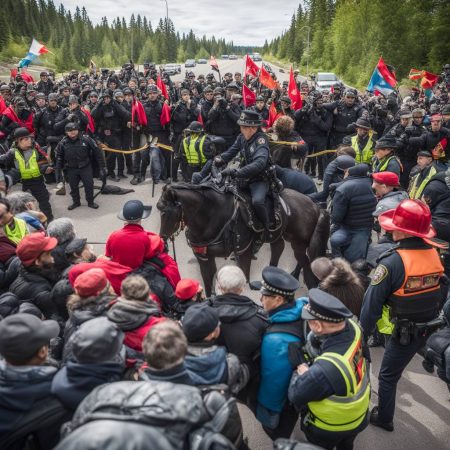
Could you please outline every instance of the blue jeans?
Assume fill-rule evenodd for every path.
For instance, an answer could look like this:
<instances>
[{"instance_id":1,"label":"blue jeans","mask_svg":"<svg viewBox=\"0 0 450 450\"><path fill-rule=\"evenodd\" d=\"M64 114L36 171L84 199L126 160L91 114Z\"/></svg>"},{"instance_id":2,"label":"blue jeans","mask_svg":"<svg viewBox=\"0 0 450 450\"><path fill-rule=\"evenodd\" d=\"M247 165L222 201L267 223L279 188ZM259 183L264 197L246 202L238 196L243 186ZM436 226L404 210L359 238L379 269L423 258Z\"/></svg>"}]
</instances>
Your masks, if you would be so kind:
<instances>
[{"instance_id":1,"label":"blue jeans","mask_svg":"<svg viewBox=\"0 0 450 450\"><path fill-rule=\"evenodd\" d=\"M351 263L359 259L366 259L369 242L369 240L371 233L371 228L357 229L353 229L341 224L340 228L333 233L330 238L331 249L333 257L342 257Z\"/></svg>"},{"instance_id":2,"label":"blue jeans","mask_svg":"<svg viewBox=\"0 0 450 450\"><path fill-rule=\"evenodd\" d=\"M159 181L164 176L165 166L165 160L162 152L164 151L157 147L153 146L150 147L151 159L151 165L150 169L151 175L154 181Z\"/></svg>"}]
</instances>

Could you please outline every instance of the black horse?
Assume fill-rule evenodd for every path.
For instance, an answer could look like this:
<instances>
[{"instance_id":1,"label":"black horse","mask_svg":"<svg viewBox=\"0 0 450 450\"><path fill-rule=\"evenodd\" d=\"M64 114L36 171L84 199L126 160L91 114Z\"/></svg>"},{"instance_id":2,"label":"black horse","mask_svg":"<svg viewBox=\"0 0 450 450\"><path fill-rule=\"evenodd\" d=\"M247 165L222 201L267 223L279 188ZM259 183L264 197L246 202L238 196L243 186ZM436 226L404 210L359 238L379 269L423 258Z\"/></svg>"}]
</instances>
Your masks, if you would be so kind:
<instances>
[{"instance_id":1,"label":"black horse","mask_svg":"<svg viewBox=\"0 0 450 450\"><path fill-rule=\"evenodd\" d=\"M216 272L215 257L227 257L234 254L248 281L255 242L258 238L258 234L251 226L251 214L244 202L230 192L223 192L209 185L194 185L187 183L176 183L165 186L157 205L161 215L160 235L165 239L172 237L180 230L186 226L186 237L199 263L207 295L211 295L213 279ZM271 249L270 265L277 265L285 245L284 240L290 242L299 267L303 269L303 274L306 285L310 288L318 285L310 267L310 262L316 258L325 254L329 233L329 217L326 211L322 210L308 197L293 190L285 189L280 195L290 210L290 214L283 213L277 239L270 243Z\"/></svg>"}]
</instances>

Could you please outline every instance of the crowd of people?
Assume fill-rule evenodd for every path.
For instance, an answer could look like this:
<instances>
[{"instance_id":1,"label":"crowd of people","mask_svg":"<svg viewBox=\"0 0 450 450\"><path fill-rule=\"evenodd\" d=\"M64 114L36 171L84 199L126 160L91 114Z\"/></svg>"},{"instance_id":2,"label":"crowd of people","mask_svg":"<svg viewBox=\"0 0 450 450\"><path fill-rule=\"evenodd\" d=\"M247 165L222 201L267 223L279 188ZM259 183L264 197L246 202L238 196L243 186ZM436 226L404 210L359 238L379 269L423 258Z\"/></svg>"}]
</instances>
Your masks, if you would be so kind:
<instances>
[{"instance_id":1,"label":"crowd of people","mask_svg":"<svg viewBox=\"0 0 450 450\"><path fill-rule=\"evenodd\" d=\"M279 449L300 445L288 440L299 419L305 439L321 448L353 449L355 438L370 425L393 432L397 384L406 366L418 352L425 356L424 367L450 385L450 303L448 297L450 222L450 65L446 67L430 98L413 89L409 97L374 95L335 85L331 92L321 92L304 81L297 84L303 95L303 108L293 111L285 82L272 92L237 72L217 81L213 73L203 77L187 71L185 82L177 83L148 63L141 74L128 64L118 73L105 69L95 74L72 72L59 82L49 72L42 72L38 83L25 83L21 75L0 86L0 224L0 447L49 449L126 448L185 449L247 448L237 404L245 403ZM273 186L297 190L331 213L330 254L310 262L317 286L298 298L299 279L279 268L267 266L260 275L260 305L243 294L248 281L239 266L226 265L216 274L215 295L206 298L200 280L180 277L181 268L169 254L165 240L142 225L152 210L137 199L127 201L117 216L125 225L108 236L103 256L96 255L86 238L77 235L72 219L53 216L48 185L68 183L72 200L69 211L81 206L79 185L82 181L88 207L95 209L93 178L139 184L144 180L149 167L153 182L182 180L196 184L204 182L213 170L250 192L254 210L268 240L274 224L266 200ZM370 410L370 347L385 345L379 376L378 404ZM244 109L241 92L244 82L258 94L255 105ZM268 107L274 103L278 117L272 124ZM307 158L303 169L292 161ZM12 187L21 182L22 192ZM232 162L240 155L239 167Z\"/></svg>"}]
</instances>

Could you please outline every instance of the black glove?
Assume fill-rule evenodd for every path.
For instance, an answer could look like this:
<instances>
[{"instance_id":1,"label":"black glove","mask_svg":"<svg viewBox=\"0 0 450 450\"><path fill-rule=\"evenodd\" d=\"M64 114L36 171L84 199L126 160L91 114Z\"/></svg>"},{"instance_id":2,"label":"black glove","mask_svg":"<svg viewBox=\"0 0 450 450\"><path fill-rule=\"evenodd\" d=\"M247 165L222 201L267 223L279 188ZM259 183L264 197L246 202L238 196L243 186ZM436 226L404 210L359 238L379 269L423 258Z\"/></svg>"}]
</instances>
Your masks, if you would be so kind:
<instances>
[{"instance_id":1,"label":"black glove","mask_svg":"<svg viewBox=\"0 0 450 450\"><path fill-rule=\"evenodd\" d=\"M302 346L300 342L293 342L288 344L288 359L294 369L295 369L300 365L307 362L303 352Z\"/></svg>"},{"instance_id":2,"label":"black glove","mask_svg":"<svg viewBox=\"0 0 450 450\"><path fill-rule=\"evenodd\" d=\"M221 172L221 173L223 177L230 176L231 178L235 178L237 175L237 169L233 168L227 168L222 171Z\"/></svg>"},{"instance_id":3,"label":"black glove","mask_svg":"<svg viewBox=\"0 0 450 450\"><path fill-rule=\"evenodd\" d=\"M76 119L76 115L72 113L67 116L67 120L70 122L72 122Z\"/></svg>"},{"instance_id":4,"label":"black glove","mask_svg":"<svg viewBox=\"0 0 450 450\"><path fill-rule=\"evenodd\" d=\"M219 156L218 156L214 158L213 164L216 166L221 166L225 164L225 163L221 157Z\"/></svg>"}]
</instances>

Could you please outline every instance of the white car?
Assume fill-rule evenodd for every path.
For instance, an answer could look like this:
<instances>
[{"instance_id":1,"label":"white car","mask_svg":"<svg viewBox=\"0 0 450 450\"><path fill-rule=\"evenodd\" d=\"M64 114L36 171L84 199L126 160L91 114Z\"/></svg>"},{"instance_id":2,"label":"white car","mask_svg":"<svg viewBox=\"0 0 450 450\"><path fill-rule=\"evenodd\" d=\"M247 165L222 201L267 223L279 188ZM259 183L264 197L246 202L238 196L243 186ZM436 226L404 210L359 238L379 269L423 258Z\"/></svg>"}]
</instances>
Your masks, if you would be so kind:
<instances>
[{"instance_id":1,"label":"white car","mask_svg":"<svg viewBox=\"0 0 450 450\"><path fill-rule=\"evenodd\" d=\"M318 72L315 78L315 80L316 88L320 91L330 91L331 87L336 83L341 83L342 85L342 81L338 78L336 74L332 73L322 72Z\"/></svg>"}]
</instances>

